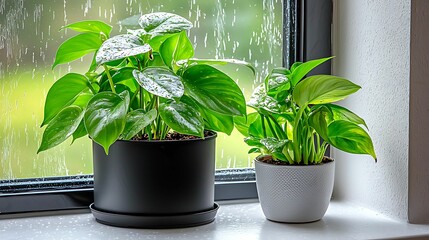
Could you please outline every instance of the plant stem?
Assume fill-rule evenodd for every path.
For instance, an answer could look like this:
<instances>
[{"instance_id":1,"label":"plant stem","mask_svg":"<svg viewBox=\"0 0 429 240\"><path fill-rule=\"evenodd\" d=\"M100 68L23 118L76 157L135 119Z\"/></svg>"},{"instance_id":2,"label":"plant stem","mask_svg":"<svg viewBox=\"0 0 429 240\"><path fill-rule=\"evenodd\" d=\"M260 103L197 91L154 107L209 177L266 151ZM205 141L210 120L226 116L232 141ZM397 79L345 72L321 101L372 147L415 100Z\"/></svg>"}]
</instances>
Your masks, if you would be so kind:
<instances>
[{"instance_id":1,"label":"plant stem","mask_svg":"<svg viewBox=\"0 0 429 240\"><path fill-rule=\"evenodd\" d=\"M273 134L275 138L280 139L280 138L277 133L274 129L270 120L270 118L268 118L266 119L270 130Z\"/></svg>"},{"instance_id":2,"label":"plant stem","mask_svg":"<svg viewBox=\"0 0 429 240\"><path fill-rule=\"evenodd\" d=\"M301 152L300 145L301 145L299 141L298 130L301 119L302 116L307 106L307 104L306 104L299 109L295 119L293 133L293 140L295 156L296 157L295 160L296 161L299 163L301 162Z\"/></svg>"},{"instance_id":3,"label":"plant stem","mask_svg":"<svg viewBox=\"0 0 429 240\"><path fill-rule=\"evenodd\" d=\"M263 133L264 138L267 138L267 134L265 124L264 115L260 113L262 127Z\"/></svg>"},{"instance_id":4,"label":"plant stem","mask_svg":"<svg viewBox=\"0 0 429 240\"><path fill-rule=\"evenodd\" d=\"M108 68L106 64L103 64L103 66L104 68L109 81L109 82L112 92L116 94L116 91L114 85L113 80L111 76Z\"/></svg>"},{"instance_id":5,"label":"plant stem","mask_svg":"<svg viewBox=\"0 0 429 240\"><path fill-rule=\"evenodd\" d=\"M279 132L281 133L280 134L282 138L283 139L288 139L286 132L285 134L285 129L281 126L280 125L277 121L272 115L268 115L268 116L276 126L277 128L283 130Z\"/></svg>"}]
</instances>

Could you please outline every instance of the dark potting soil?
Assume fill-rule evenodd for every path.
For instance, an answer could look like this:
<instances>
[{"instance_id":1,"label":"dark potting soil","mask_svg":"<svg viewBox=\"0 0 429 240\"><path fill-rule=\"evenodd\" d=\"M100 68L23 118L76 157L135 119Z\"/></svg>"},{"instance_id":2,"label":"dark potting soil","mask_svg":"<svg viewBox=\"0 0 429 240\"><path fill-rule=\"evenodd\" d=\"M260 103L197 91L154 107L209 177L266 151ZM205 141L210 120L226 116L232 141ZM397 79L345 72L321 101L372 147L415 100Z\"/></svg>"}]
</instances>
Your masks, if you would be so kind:
<instances>
[{"instance_id":1,"label":"dark potting soil","mask_svg":"<svg viewBox=\"0 0 429 240\"><path fill-rule=\"evenodd\" d=\"M169 132L164 140L188 140L197 139L201 139L200 137L188 135L182 134L175 132ZM147 134L143 136L136 136L131 139L134 140L139 141L142 140L148 140ZM204 137L214 136L213 132L208 131L204 131ZM155 139L154 141L156 141Z\"/></svg>"}]
</instances>

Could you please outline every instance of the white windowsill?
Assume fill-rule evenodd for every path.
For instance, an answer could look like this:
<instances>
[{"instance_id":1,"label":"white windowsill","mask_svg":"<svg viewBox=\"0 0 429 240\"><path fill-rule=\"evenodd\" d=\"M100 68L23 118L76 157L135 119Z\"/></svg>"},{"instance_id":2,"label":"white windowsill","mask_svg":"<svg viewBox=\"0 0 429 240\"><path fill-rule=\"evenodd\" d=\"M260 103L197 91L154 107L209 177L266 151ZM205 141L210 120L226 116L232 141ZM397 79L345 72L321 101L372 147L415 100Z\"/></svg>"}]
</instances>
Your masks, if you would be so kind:
<instances>
[{"instance_id":1,"label":"white windowsill","mask_svg":"<svg viewBox=\"0 0 429 240\"><path fill-rule=\"evenodd\" d=\"M118 239L122 240L135 239L217 239L221 240L236 239L257 239L261 240L266 239L272 240L281 239L382 239L402 238L411 239L412 236L418 239L429 239L429 225L415 225L393 220L369 210L333 201L323 219L317 222L305 224L285 224L277 223L266 220L258 203L244 203L222 202L217 216L214 222L204 226L180 229L156 230L129 229L112 227L100 224L95 221L90 213L21 218L0 220L0 240L19 239L56 239L77 239L81 240L88 239L95 240Z\"/></svg>"}]
</instances>

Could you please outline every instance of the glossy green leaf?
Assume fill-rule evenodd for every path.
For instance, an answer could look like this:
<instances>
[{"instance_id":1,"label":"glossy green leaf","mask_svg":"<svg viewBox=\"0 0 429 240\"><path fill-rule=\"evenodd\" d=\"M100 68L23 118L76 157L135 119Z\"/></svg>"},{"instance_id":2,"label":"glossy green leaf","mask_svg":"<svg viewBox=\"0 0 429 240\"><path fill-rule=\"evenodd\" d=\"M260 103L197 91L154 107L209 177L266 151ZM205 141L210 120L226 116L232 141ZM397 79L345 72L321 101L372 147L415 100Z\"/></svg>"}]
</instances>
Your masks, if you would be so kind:
<instances>
[{"instance_id":1,"label":"glossy green leaf","mask_svg":"<svg viewBox=\"0 0 429 240\"><path fill-rule=\"evenodd\" d=\"M136 91L139 86L140 85L136 82L134 77L133 72L135 69L136 68L128 67L123 67L125 68L121 68L112 75L112 80L115 85L118 84L124 85L128 87L132 92ZM109 83L107 82L106 82L107 84Z\"/></svg>"},{"instance_id":2,"label":"glossy green leaf","mask_svg":"<svg viewBox=\"0 0 429 240\"><path fill-rule=\"evenodd\" d=\"M329 119L332 119L332 113L326 106L322 105L322 106L318 108L310 114L309 118L308 119L308 123L311 127L315 129L315 130L324 140L329 142L328 131Z\"/></svg>"},{"instance_id":3,"label":"glossy green leaf","mask_svg":"<svg viewBox=\"0 0 429 240\"><path fill-rule=\"evenodd\" d=\"M38 153L42 151L46 150L58 145L63 142L73 134L78 127L83 117L83 112L81 108L77 106L68 106L58 113L52 121L48 125L44 131L41 144L38 150Z\"/></svg>"},{"instance_id":4,"label":"glossy green leaf","mask_svg":"<svg viewBox=\"0 0 429 240\"><path fill-rule=\"evenodd\" d=\"M58 65L70 62L80 58L86 55L86 54L94 52L98 50L102 44L102 42L100 38L100 34L92 33L83 33L70 38L61 44L57 51L54 63L52 67L53 68Z\"/></svg>"},{"instance_id":5,"label":"glossy green leaf","mask_svg":"<svg viewBox=\"0 0 429 240\"><path fill-rule=\"evenodd\" d=\"M184 82L187 93L201 105L216 112L227 115L244 115L246 112L246 106L244 97L238 85L226 74L210 66L201 64L203 65L195 65L187 68L182 77Z\"/></svg>"},{"instance_id":6,"label":"glossy green leaf","mask_svg":"<svg viewBox=\"0 0 429 240\"><path fill-rule=\"evenodd\" d=\"M224 115L218 113L207 109L202 108L201 107L200 112L204 120L206 130L207 129L212 130L217 132L221 132L225 133L229 135L231 134L234 128L234 123L233 118L232 116Z\"/></svg>"},{"instance_id":7,"label":"glossy green leaf","mask_svg":"<svg viewBox=\"0 0 429 240\"><path fill-rule=\"evenodd\" d=\"M194 53L193 47L190 41L187 36L185 31L182 31L181 33L173 35L163 42L160 48L160 54L164 62L170 69L174 69L173 66L175 66L176 62L183 59L187 59L193 57Z\"/></svg>"},{"instance_id":8,"label":"glossy green leaf","mask_svg":"<svg viewBox=\"0 0 429 240\"><path fill-rule=\"evenodd\" d=\"M83 119L82 119L79 125L75 131L72 135L73 139L72 140L72 144L78 139L87 135L88 134L85 127Z\"/></svg>"},{"instance_id":9,"label":"glossy green leaf","mask_svg":"<svg viewBox=\"0 0 429 240\"><path fill-rule=\"evenodd\" d=\"M263 138L270 137L274 137L275 135L270 129L266 118L264 118L264 127L266 132L266 136L264 135L263 130L262 119L259 113L256 118L249 126L249 127L248 131L250 136L257 137L262 139Z\"/></svg>"},{"instance_id":10,"label":"glossy green leaf","mask_svg":"<svg viewBox=\"0 0 429 240\"><path fill-rule=\"evenodd\" d=\"M162 35L156 36L150 39L148 43L151 47L153 50L153 52L159 52L160 47L164 41L171 37L173 35L171 34L164 34L166 35Z\"/></svg>"},{"instance_id":11,"label":"glossy green leaf","mask_svg":"<svg viewBox=\"0 0 429 240\"><path fill-rule=\"evenodd\" d=\"M292 73L291 76L291 81L293 86L295 86L302 79L312 70L321 64L333 58L334 57L329 57L327 58L317 59L309 61L302 63L294 64L291 69Z\"/></svg>"},{"instance_id":12,"label":"glossy green leaf","mask_svg":"<svg viewBox=\"0 0 429 240\"><path fill-rule=\"evenodd\" d=\"M137 133L141 132L143 128L144 128L150 124L156 119L157 115L157 110L153 109L146 113L143 109L139 109L132 111L127 114L125 127L122 134L122 138L126 140L128 140L135 136Z\"/></svg>"},{"instance_id":13,"label":"glossy green leaf","mask_svg":"<svg viewBox=\"0 0 429 240\"><path fill-rule=\"evenodd\" d=\"M223 65L232 64L241 65L247 67L251 70L253 74L256 74L256 71L252 64L249 63L244 61L233 59L205 59L189 58L191 59L186 59L178 61L177 64L181 66L186 64L191 65L196 63L197 64L216 65Z\"/></svg>"},{"instance_id":14,"label":"glossy green leaf","mask_svg":"<svg viewBox=\"0 0 429 240\"><path fill-rule=\"evenodd\" d=\"M249 128L252 123L257 119L258 119L259 114L256 112L252 112L254 113L251 113L246 116L234 116L234 119L233 117L235 127L243 136L247 137L251 136L249 134Z\"/></svg>"},{"instance_id":15,"label":"glossy green leaf","mask_svg":"<svg viewBox=\"0 0 429 240\"><path fill-rule=\"evenodd\" d=\"M90 92L85 92L81 94L80 94L72 104L80 107L83 109L85 109L87 105L90 100L90 99L95 95Z\"/></svg>"},{"instance_id":16,"label":"glossy green leaf","mask_svg":"<svg viewBox=\"0 0 429 240\"><path fill-rule=\"evenodd\" d=\"M258 148L251 148L248 152L248 154L255 153L261 153L261 150Z\"/></svg>"},{"instance_id":17,"label":"glossy green leaf","mask_svg":"<svg viewBox=\"0 0 429 240\"><path fill-rule=\"evenodd\" d=\"M365 126L368 130L368 128L365 121L360 117L351 111L343 107L336 105L332 104L328 104L325 106L329 107L333 114L333 119L336 120L344 120L357 124L361 124Z\"/></svg>"},{"instance_id":18,"label":"glossy green leaf","mask_svg":"<svg viewBox=\"0 0 429 240\"><path fill-rule=\"evenodd\" d=\"M96 61L97 65L101 65L101 64L141 54L146 53L152 51L150 45L141 43L139 38L133 35L129 34L124 34L122 35L118 35L108 39L102 44L96 55Z\"/></svg>"},{"instance_id":19,"label":"glossy green leaf","mask_svg":"<svg viewBox=\"0 0 429 240\"><path fill-rule=\"evenodd\" d=\"M116 141L122 132L125 126L127 110L127 103L120 95L110 92L102 92L95 95L88 104L84 117L84 123L90 137L96 142L102 146L107 154L110 146L112 144Z\"/></svg>"},{"instance_id":20,"label":"glossy green leaf","mask_svg":"<svg viewBox=\"0 0 429 240\"><path fill-rule=\"evenodd\" d=\"M233 118L232 116L224 115L218 113L202 107L193 99L190 97L185 95L179 100L193 107L194 109L198 110L202 117L204 121L204 129L207 129L212 130L217 132L221 132L225 133L229 135L232 133L234 126Z\"/></svg>"},{"instance_id":21,"label":"glossy green leaf","mask_svg":"<svg viewBox=\"0 0 429 240\"><path fill-rule=\"evenodd\" d=\"M151 67L146 69L141 72L135 69L133 72L134 77L140 85L142 87L148 92L161 97L169 99L176 99L181 97L184 93L184 86L182 82L180 77L169 70L164 68Z\"/></svg>"},{"instance_id":22,"label":"glossy green leaf","mask_svg":"<svg viewBox=\"0 0 429 240\"><path fill-rule=\"evenodd\" d=\"M106 37L109 37L110 33L113 27L101 21L93 20L89 20L87 21L82 21L73 23L62 27L61 29L65 29L66 28L71 29L78 32L84 32L101 33L105 34Z\"/></svg>"},{"instance_id":23,"label":"glossy green leaf","mask_svg":"<svg viewBox=\"0 0 429 240\"><path fill-rule=\"evenodd\" d=\"M351 94L359 90L361 87L353 83L348 80L334 76L328 75L316 75L307 78L297 84L293 92L293 99L299 106L303 106L307 104L320 104L336 102L345 98Z\"/></svg>"},{"instance_id":24,"label":"glossy green leaf","mask_svg":"<svg viewBox=\"0 0 429 240\"><path fill-rule=\"evenodd\" d=\"M89 82L85 76L78 74L74 73L70 73L65 75L54 83L48 92L46 99L44 111L44 119L42 125L43 126L48 123L64 108L72 104L75 100L81 93L89 91Z\"/></svg>"},{"instance_id":25,"label":"glossy green leaf","mask_svg":"<svg viewBox=\"0 0 429 240\"><path fill-rule=\"evenodd\" d=\"M159 113L162 119L169 127L175 131L183 134L187 134L202 137L204 137L204 123L202 117L196 109L190 105L183 102L176 102L172 101L167 103L161 103L159 106Z\"/></svg>"},{"instance_id":26,"label":"glossy green leaf","mask_svg":"<svg viewBox=\"0 0 429 240\"><path fill-rule=\"evenodd\" d=\"M141 16L139 20L139 25L149 34L153 36L166 34L171 33L175 33L192 28L192 23L186 19L182 17L175 14L163 12L152 13L146 14Z\"/></svg>"},{"instance_id":27,"label":"glossy green leaf","mask_svg":"<svg viewBox=\"0 0 429 240\"><path fill-rule=\"evenodd\" d=\"M272 97L267 95L264 84L262 84L257 87L256 87L247 103L247 105L257 110L263 109L269 112L276 113L277 113L281 112L280 108L281 108L277 100Z\"/></svg>"},{"instance_id":28,"label":"glossy green leaf","mask_svg":"<svg viewBox=\"0 0 429 240\"><path fill-rule=\"evenodd\" d=\"M368 154L372 156L376 160L377 160L372 141L370 137L365 130L356 124L343 120L333 121L328 127L328 131L329 139L330 144L339 149L346 152L358 154Z\"/></svg>"}]
</instances>

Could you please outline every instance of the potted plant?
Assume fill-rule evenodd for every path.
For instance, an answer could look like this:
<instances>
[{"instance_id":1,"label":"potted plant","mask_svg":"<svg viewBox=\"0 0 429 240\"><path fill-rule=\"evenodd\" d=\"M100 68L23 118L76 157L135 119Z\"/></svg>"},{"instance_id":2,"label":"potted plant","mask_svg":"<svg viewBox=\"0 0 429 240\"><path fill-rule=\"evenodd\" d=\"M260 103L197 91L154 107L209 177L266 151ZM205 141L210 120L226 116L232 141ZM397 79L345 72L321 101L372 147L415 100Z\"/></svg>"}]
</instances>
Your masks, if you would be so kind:
<instances>
[{"instance_id":1,"label":"potted plant","mask_svg":"<svg viewBox=\"0 0 429 240\"><path fill-rule=\"evenodd\" d=\"M238 130L246 136L245 141L251 148L249 153L260 153L255 162L256 180L259 198L264 214L269 220L295 223L316 221L322 218L328 207L333 188L334 178L334 160L324 155L329 145L346 152L358 154L370 154L376 161L376 156L371 138L361 126L367 127L364 120L349 110L333 103L343 99L361 88L357 85L340 77L329 75L317 75L304 78L310 71L331 58L323 58L302 63L298 62L292 65L290 69L276 68L266 77L264 82L256 88L247 104L257 111L243 117L237 117L235 123Z\"/></svg>"},{"instance_id":2,"label":"potted plant","mask_svg":"<svg viewBox=\"0 0 429 240\"><path fill-rule=\"evenodd\" d=\"M214 202L215 145L216 131L230 134L234 126L232 117L246 115L245 99L239 87L230 76L210 65L232 63L245 65L253 69L248 63L231 59L193 59L194 49L185 32L193 26L188 20L175 14L159 12L142 15L136 24L137 29L128 29L127 33L110 37L112 27L100 21L85 21L73 23L63 27L80 33L63 42L58 49L53 67L78 59L89 53L94 53L93 60L86 74L68 73L56 81L47 94L42 126L46 126L38 152L52 148L70 137L74 140L87 135L93 140L94 180L94 204L90 206L97 221L116 226L158 228L194 226L213 221L218 207Z\"/></svg>"}]
</instances>

